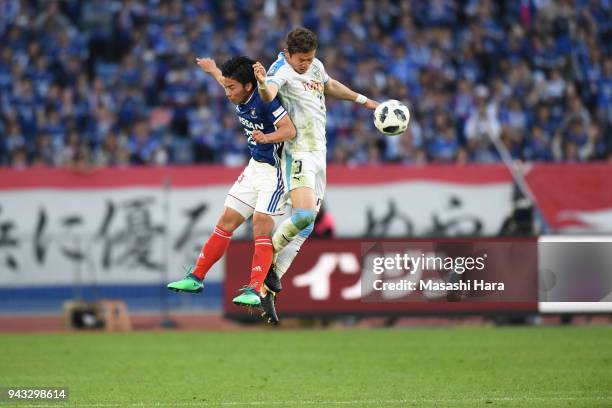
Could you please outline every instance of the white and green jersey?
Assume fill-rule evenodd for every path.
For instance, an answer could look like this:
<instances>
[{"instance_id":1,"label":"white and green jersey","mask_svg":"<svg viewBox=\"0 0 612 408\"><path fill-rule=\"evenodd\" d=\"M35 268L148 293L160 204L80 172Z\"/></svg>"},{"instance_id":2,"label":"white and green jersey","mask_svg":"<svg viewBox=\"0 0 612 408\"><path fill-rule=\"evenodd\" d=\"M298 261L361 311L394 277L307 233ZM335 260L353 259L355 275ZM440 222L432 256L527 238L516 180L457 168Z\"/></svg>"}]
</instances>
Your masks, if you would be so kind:
<instances>
[{"instance_id":1,"label":"white and green jersey","mask_svg":"<svg viewBox=\"0 0 612 408\"><path fill-rule=\"evenodd\" d=\"M321 61L315 58L306 73L302 74L297 73L286 60L283 52L280 52L276 62L272 65L267 74L267 82L273 83L278 87L281 100L297 130L297 134L295 138L285 143L285 149L291 152L316 151L326 150L326 111L324 91L324 87L329 78Z\"/></svg>"}]
</instances>

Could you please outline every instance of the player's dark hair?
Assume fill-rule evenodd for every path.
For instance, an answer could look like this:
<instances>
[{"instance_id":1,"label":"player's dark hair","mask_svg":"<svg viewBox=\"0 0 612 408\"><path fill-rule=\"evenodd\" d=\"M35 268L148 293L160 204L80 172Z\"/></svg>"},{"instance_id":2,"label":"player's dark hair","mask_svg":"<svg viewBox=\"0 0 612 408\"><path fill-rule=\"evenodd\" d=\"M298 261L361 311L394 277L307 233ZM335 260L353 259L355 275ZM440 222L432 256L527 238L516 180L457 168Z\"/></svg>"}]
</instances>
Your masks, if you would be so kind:
<instances>
[{"instance_id":1,"label":"player's dark hair","mask_svg":"<svg viewBox=\"0 0 612 408\"><path fill-rule=\"evenodd\" d=\"M233 57L222 64L221 68L222 76L233 79L239 82L243 85L250 83L255 88L257 84L253 68L254 61L245 56L240 56L236 57Z\"/></svg>"},{"instance_id":2,"label":"player's dark hair","mask_svg":"<svg viewBox=\"0 0 612 408\"><path fill-rule=\"evenodd\" d=\"M288 34L287 39L287 50L289 54L298 53L304 53L316 50L318 45L317 41L317 37L315 33L308 29L304 28L298 28L293 30Z\"/></svg>"}]
</instances>

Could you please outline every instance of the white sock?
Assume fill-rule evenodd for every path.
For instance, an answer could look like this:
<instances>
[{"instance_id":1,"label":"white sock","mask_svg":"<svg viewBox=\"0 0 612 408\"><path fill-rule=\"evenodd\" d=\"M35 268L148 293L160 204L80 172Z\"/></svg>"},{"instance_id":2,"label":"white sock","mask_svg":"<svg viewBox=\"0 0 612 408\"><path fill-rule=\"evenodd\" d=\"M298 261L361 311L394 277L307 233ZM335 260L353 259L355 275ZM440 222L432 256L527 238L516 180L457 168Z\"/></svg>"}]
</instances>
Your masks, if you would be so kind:
<instances>
[{"instance_id":1,"label":"white sock","mask_svg":"<svg viewBox=\"0 0 612 408\"><path fill-rule=\"evenodd\" d=\"M279 226L274 233L272 237L272 241L275 253L279 252L289 244L300 231L300 230L292 221L291 217L282 222Z\"/></svg>"},{"instance_id":2,"label":"white sock","mask_svg":"<svg viewBox=\"0 0 612 408\"><path fill-rule=\"evenodd\" d=\"M307 238L300 235L296 235L294 239L279 252L277 253L275 263L275 271L280 280L285 273L286 273L293 261L297 255L302 245L306 240Z\"/></svg>"},{"instance_id":3,"label":"white sock","mask_svg":"<svg viewBox=\"0 0 612 408\"><path fill-rule=\"evenodd\" d=\"M294 209L291 217L282 222L272 236L272 243L274 247L274 251L278 253L292 241L298 234L308 236L312 230L316 215L315 211L307 209Z\"/></svg>"}]
</instances>

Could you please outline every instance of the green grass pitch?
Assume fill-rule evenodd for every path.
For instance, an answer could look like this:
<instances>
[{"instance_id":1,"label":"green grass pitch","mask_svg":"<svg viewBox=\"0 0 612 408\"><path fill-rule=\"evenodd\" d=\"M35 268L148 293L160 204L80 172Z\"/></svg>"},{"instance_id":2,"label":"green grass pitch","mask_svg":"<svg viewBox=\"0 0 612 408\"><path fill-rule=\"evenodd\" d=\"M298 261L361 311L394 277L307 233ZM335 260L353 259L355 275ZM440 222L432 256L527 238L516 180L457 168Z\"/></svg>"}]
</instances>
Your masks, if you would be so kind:
<instances>
[{"instance_id":1,"label":"green grass pitch","mask_svg":"<svg viewBox=\"0 0 612 408\"><path fill-rule=\"evenodd\" d=\"M20 403L18 407L59 407L64 406L105 407L288 406L328 407L341 406L385 407L612 407L612 328L598 327L531 328L469 328L363 330L248 330L229 332L156 332L117 334L92 333L76 334L0 335L0 387L17 386L69 387L69 403L40 404ZM11 406L1 401L0 406Z\"/></svg>"}]
</instances>

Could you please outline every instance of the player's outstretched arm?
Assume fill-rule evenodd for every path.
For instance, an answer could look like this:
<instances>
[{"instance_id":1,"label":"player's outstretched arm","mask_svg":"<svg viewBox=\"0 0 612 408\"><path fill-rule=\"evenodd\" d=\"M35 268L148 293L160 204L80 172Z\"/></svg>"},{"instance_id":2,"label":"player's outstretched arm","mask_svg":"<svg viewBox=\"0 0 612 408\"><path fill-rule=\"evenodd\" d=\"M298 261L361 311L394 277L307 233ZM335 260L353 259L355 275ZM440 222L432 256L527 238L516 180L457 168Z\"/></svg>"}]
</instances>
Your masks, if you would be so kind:
<instances>
[{"instance_id":1,"label":"player's outstretched arm","mask_svg":"<svg viewBox=\"0 0 612 408\"><path fill-rule=\"evenodd\" d=\"M367 108L373 110L380 104L376 101L375 101L353 91L345 85L334 79L330 78L325 85L325 94L339 99L351 101L362 104Z\"/></svg>"},{"instance_id":2,"label":"player's outstretched arm","mask_svg":"<svg viewBox=\"0 0 612 408\"><path fill-rule=\"evenodd\" d=\"M260 96L263 101L267 103L272 101L276 96L278 92L278 87L274 84L266 82L267 75L264 67L260 62L256 62L253 66L255 76L258 83L258 91Z\"/></svg>"},{"instance_id":3,"label":"player's outstretched arm","mask_svg":"<svg viewBox=\"0 0 612 408\"><path fill-rule=\"evenodd\" d=\"M210 75L223 87L224 85L222 81L222 72L217 66L214 60L210 58L196 58L196 62L199 67L205 72Z\"/></svg>"},{"instance_id":4,"label":"player's outstretched arm","mask_svg":"<svg viewBox=\"0 0 612 408\"><path fill-rule=\"evenodd\" d=\"M293 123L290 119L287 114L278 121L276 125L277 128L275 132L270 133L266 134L258 130L252 131L252 139L260 144L271 143L277 143L285 141L292 139L296 136L296 130Z\"/></svg>"}]
</instances>

